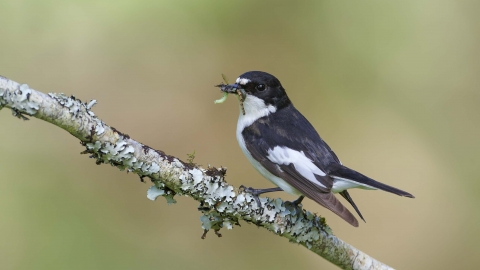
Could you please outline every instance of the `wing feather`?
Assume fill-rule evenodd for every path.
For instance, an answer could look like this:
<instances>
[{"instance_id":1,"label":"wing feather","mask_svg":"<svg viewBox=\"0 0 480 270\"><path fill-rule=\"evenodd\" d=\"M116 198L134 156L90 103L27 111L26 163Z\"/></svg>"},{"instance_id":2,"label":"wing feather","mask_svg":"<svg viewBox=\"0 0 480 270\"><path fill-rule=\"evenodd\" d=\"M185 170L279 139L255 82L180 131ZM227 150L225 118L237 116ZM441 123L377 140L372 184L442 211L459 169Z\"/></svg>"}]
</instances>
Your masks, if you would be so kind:
<instances>
[{"instance_id":1,"label":"wing feather","mask_svg":"<svg viewBox=\"0 0 480 270\"><path fill-rule=\"evenodd\" d=\"M284 172L279 176L307 197L313 200L336 214L353 226L358 227L358 221L346 207L336 198L332 192L328 191L324 191L324 189L317 185L305 179L300 175L296 171L293 165L283 165L278 167ZM329 178L327 175L321 178Z\"/></svg>"},{"instance_id":2,"label":"wing feather","mask_svg":"<svg viewBox=\"0 0 480 270\"><path fill-rule=\"evenodd\" d=\"M247 149L254 158L266 169L275 176L279 177L307 197L313 200L336 214L353 226L358 227L358 221L351 213L334 195L330 190L333 184L332 179L328 176L314 175L318 180L328 188L323 187L303 177L301 173L296 170L294 164L284 165L280 165L273 162L266 158L264 149L268 149L270 148L262 139L255 141L255 147L251 140L245 138L245 144Z\"/></svg>"}]
</instances>

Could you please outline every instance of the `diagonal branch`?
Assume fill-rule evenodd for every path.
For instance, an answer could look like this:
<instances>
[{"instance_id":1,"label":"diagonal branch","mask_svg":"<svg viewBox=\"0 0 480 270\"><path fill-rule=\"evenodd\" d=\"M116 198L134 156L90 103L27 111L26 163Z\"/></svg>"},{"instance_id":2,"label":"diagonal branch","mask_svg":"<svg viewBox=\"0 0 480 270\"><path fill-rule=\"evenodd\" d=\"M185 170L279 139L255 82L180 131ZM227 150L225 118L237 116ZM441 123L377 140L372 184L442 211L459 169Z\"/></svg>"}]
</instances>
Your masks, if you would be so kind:
<instances>
[{"instance_id":1,"label":"diagonal branch","mask_svg":"<svg viewBox=\"0 0 480 270\"><path fill-rule=\"evenodd\" d=\"M241 190L236 190L224 180L226 169L210 167L205 169L182 161L161 151L153 149L134 140L98 119L91 110L96 100L84 104L73 96L68 97L63 94L48 93L48 95L32 89L26 84L20 84L0 76L0 110L4 107L11 108L14 116L23 119L28 119L25 115L41 119L60 127L79 139L86 149L83 153L88 153L96 159L97 164L105 163L139 175L141 179L148 177L154 182L146 194L149 199L154 200L159 196L165 196L169 203L175 202L174 195L185 195L201 202L199 209L204 214L201 218L204 235L212 228L218 236L221 228L231 229L234 225L238 225L240 220L255 224L305 247L343 269L391 269L390 267L372 258L334 236L324 219L308 211L299 211L293 206L278 199L260 198L262 207L258 207L251 195Z\"/></svg>"}]
</instances>

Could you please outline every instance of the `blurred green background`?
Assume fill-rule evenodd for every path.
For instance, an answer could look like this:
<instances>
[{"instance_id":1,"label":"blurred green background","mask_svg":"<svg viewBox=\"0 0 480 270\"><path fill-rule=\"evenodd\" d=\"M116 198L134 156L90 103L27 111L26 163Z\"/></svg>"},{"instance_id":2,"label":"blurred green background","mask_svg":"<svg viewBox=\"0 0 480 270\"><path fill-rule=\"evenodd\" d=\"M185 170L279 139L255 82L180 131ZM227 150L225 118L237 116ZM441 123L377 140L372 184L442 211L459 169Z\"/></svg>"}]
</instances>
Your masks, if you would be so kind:
<instances>
[{"instance_id":1,"label":"blurred green background","mask_svg":"<svg viewBox=\"0 0 480 270\"><path fill-rule=\"evenodd\" d=\"M480 60L480 1L470 1L212 1L67 1L1 0L0 5L0 74L44 92L64 92L84 100L97 99L99 103L93 110L102 120L139 141L185 160L195 150L197 164L228 167L228 181L236 186L272 187L250 165L239 149L235 137L238 106L234 97L221 106L212 103L222 95L212 86L221 82L221 72L233 80L245 71L260 70L272 73L281 80L295 106L309 119L346 165L374 178L413 193L416 199L403 198L382 192L355 190L350 192L368 222L355 229L325 209L307 200L304 208L324 215L337 236L377 259L399 269L473 269L480 264L479 167ZM337 269L333 265L305 249L252 225L222 231L222 239L210 234L202 241L197 203L189 198L177 198L178 204L168 206L163 198L153 203L146 198L147 184L142 184L136 176L105 165L98 166L86 156L77 140L61 129L36 119L26 122L16 119L5 109L0 112L0 269ZM293 199L288 194L274 193L286 199Z\"/></svg>"}]
</instances>

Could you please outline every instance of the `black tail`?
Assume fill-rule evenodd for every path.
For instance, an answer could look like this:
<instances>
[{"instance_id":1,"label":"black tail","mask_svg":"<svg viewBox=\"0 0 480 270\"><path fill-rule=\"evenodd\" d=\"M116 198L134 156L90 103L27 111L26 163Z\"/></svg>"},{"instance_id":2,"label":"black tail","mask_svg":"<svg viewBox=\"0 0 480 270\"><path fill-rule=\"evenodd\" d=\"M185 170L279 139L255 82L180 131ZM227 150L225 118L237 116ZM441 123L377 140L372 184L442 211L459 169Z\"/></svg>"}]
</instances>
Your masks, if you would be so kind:
<instances>
[{"instance_id":1,"label":"black tail","mask_svg":"<svg viewBox=\"0 0 480 270\"><path fill-rule=\"evenodd\" d=\"M352 181L385 191L401 196L412 198L415 198L412 194L396 188L390 186L376 181L358 172L348 168L340 164L334 163L329 166L329 176L337 177Z\"/></svg>"},{"instance_id":2,"label":"black tail","mask_svg":"<svg viewBox=\"0 0 480 270\"><path fill-rule=\"evenodd\" d=\"M366 222L362 215L360 211L347 191L348 190L344 190L344 191L338 193L342 196L342 197L346 199L352 206L363 221L366 223Z\"/></svg>"}]
</instances>

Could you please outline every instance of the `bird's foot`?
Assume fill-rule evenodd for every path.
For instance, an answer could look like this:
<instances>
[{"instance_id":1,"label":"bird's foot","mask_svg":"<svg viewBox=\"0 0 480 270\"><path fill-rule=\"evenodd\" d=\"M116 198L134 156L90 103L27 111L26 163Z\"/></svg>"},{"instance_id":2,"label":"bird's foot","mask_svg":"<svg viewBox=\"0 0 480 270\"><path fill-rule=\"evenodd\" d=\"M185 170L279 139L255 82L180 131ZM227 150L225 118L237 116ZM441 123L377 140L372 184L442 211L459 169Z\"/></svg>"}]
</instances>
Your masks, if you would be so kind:
<instances>
[{"instance_id":1,"label":"bird's foot","mask_svg":"<svg viewBox=\"0 0 480 270\"><path fill-rule=\"evenodd\" d=\"M279 191L283 191L281 188L277 187L278 188L259 189L255 189L251 187L246 187L242 185L241 184L240 189L241 189L248 193L249 193L253 196L255 201L256 201L258 208L261 208L262 206L259 197L259 195L266 193Z\"/></svg>"},{"instance_id":2,"label":"bird's foot","mask_svg":"<svg viewBox=\"0 0 480 270\"><path fill-rule=\"evenodd\" d=\"M304 198L303 194L302 196L301 196L297 199L293 201L288 201L284 202L284 204L286 207L291 206L295 209L296 213L299 213L303 211L301 204Z\"/></svg>"},{"instance_id":3,"label":"bird's foot","mask_svg":"<svg viewBox=\"0 0 480 270\"><path fill-rule=\"evenodd\" d=\"M203 202L202 200L201 202L197 209L199 210L197 211L203 211L201 212L205 211L209 211L211 209L210 207L206 207L205 204L204 200Z\"/></svg>"},{"instance_id":4,"label":"bird's foot","mask_svg":"<svg viewBox=\"0 0 480 270\"><path fill-rule=\"evenodd\" d=\"M251 194L256 202L259 209L260 207L261 209L261 203L259 197L260 193L261 194L258 189L255 189L251 187L246 187L242 185L241 184L240 189L242 189L246 192Z\"/></svg>"},{"instance_id":5,"label":"bird's foot","mask_svg":"<svg viewBox=\"0 0 480 270\"><path fill-rule=\"evenodd\" d=\"M26 117L20 112L21 111L15 108L10 109L12 110L12 115L20 119L24 120L25 121L30 119Z\"/></svg>"}]
</instances>

